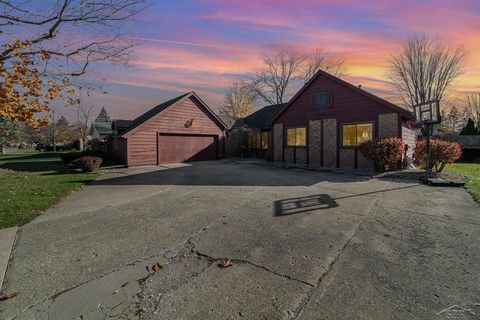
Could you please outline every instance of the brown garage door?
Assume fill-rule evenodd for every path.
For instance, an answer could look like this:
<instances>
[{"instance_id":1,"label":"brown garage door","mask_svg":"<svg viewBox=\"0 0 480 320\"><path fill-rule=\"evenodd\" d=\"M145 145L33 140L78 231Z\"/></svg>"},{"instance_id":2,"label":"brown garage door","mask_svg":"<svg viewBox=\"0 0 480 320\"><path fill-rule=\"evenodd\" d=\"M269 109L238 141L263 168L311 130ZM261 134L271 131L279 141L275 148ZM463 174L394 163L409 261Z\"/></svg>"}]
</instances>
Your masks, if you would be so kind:
<instances>
[{"instance_id":1,"label":"brown garage door","mask_svg":"<svg viewBox=\"0 0 480 320\"><path fill-rule=\"evenodd\" d=\"M186 135L164 134L159 134L158 141L158 156L160 164L186 162L194 161L213 160L217 159L218 146L217 148L218 141L218 136L196 135Z\"/></svg>"}]
</instances>

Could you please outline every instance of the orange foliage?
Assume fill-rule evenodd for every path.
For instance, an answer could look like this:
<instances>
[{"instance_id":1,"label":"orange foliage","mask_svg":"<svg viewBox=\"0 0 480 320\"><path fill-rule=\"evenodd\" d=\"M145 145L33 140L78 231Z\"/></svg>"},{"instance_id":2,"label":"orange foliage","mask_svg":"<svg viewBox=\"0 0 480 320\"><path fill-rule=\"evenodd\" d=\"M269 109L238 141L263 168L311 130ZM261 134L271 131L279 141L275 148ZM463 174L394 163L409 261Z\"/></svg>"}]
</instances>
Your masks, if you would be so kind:
<instances>
[{"instance_id":1,"label":"orange foliage","mask_svg":"<svg viewBox=\"0 0 480 320\"><path fill-rule=\"evenodd\" d=\"M69 105L77 104L79 101L66 95L76 92L68 78L64 78L59 81L54 79L50 79L38 69L40 63L46 63L51 55L46 51L42 50L39 56L41 61L35 61L20 51L30 49L30 43L26 41L21 41L18 39L14 39L13 44L8 44L4 47L14 49L13 53L13 57L6 61L0 60L0 115L14 121L21 121L34 127L42 126L48 123L48 119L46 116L40 117L37 115L49 111L51 102L57 99L62 99Z\"/></svg>"}]
</instances>

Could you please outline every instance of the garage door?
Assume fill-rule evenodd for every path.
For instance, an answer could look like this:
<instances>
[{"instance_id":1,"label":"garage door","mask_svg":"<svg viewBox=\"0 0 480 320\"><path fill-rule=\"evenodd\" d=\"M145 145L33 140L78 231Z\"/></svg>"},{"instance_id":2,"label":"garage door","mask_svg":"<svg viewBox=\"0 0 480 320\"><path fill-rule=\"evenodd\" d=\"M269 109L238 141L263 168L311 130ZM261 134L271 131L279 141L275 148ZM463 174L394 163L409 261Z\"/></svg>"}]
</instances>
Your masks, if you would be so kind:
<instances>
[{"instance_id":1,"label":"garage door","mask_svg":"<svg viewBox=\"0 0 480 320\"><path fill-rule=\"evenodd\" d=\"M186 162L194 161L213 160L217 160L218 144L218 136L194 135L185 135L163 134L159 134L158 145L158 155L160 164Z\"/></svg>"}]
</instances>

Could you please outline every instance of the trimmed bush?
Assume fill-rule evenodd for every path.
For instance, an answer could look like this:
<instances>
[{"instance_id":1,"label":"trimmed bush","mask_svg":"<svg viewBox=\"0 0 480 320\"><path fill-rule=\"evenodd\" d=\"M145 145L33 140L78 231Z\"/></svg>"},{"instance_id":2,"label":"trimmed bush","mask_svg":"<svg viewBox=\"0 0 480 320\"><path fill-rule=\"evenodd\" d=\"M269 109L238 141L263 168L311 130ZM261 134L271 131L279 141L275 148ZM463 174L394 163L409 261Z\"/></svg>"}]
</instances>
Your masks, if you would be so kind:
<instances>
[{"instance_id":1,"label":"trimmed bush","mask_svg":"<svg viewBox=\"0 0 480 320\"><path fill-rule=\"evenodd\" d=\"M401 139L397 138L386 138L382 139L378 139L361 143L359 146L359 150L362 155L366 158L371 160L374 164L376 170L380 172L384 172L394 170L398 168L398 163L402 158L405 148L405 144Z\"/></svg>"},{"instance_id":2,"label":"trimmed bush","mask_svg":"<svg viewBox=\"0 0 480 320\"><path fill-rule=\"evenodd\" d=\"M68 152L70 153L65 153L60 156L61 159L64 163L68 164L77 159L85 155L83 152Z\"/></svg>"},{"instance_id":3,"label":"trimmed bush","mask_svg":"<svg viewBox=\"0 0 480 320\"><path fill-rule=\"evenodd\" d=\"M99 157L89 156L84 156L82 157L77 159L72 162L72 165L76 168L82 169L82 171L87 172L93 172L97 171L100 167L102 163L103 159Z\"/></svg>"},{"instance_id":4,"label":"trimmed bush","mask_svg":"<svg viewBox=\"0 0 480 320\"><path fill-rule=\"evenodd\" d=\"M430 140L430 156L429 160L431 169L439 173L443 170L446 164L455 162L461 158L462 154L462 147L458 142L441 140L437 139ZM420 166L425 167L425 156L426 140L421 140L416 143L414 150L414 156L416 161Z\"/></svg>"},{"instance_id":5,"label":"trimmed bush","mask_svg":"<svg viewBox=\"0 0 480 320\"><path fill-rule=\"evenodd\" d=\"M105 160L107 156L105 152L97 151L83 151L81 152L71 152L63 154L60 157L64 163L69 164L78 159L82 157L88 156L97 157L101 158L103 162Z\"/></svg>"}]
</instances>

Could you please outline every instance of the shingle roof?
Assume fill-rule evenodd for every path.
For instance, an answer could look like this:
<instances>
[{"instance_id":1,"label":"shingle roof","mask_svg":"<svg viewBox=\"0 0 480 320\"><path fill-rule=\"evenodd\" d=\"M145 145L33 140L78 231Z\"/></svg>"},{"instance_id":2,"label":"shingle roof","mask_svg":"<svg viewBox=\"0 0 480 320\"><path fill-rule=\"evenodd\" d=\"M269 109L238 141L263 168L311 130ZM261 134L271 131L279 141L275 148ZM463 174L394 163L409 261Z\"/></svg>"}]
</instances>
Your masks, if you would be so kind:
<instances>
[{"instance_id":1,"label":"shingle roof","mask_svg":"<svg viewBox=\"0 0 480 320\"><path fill-rule=\"evenodd\" d=\"M92 126L93 126L95 130L99 133L111 133L113 132L110 124L105 122L93 122Z\"/></svg>"},{"instance_id":2,"label":"shingle roof","mask_svg":"<svg viewBox=\"0 0 480 320\"><path fill-rule=\"evenodd\" d=\"M352 84L326 72L322 70L319 70L294 96L290 101L281 108L282 110L273 118L272 118L271 122L275 121L284 111L288 109L291 104L316 80L320 76L324 76L329 79L346 87L371 99L377 102L398 113L402 116L407 119L413 119L412 115L409 111L386 100L377 96L358 87Z\"/></svg>"},{"instance_id":3,"label":"shingle roof","mask_svg":"<svg viewBox=\"0 0 480 320\"><path fill-rule=\"evenodd\" d=\"M131 121L130 126L120 134L124 135L128 133L148 120L159 113L185 98L193 96L216 120L224 130L226 126L222 119L221 119L198 97L194 91L192 91L167 101L149 110L135 119Z\"/></svg>"},{"instance_id":4,"label":"shingle roof","mask_svg":"<svg viewBox=\"0 0 480 320\"><path fill-rule=\"evenodd\" d=\"M183 98L191 93L191 92L184 94L160 104L149 110L133 120L132 119L130 126L122 133L124 134L132 130L140 125L154 116L172 105Z\"/></svg>"},{"instance_id":5,"label":"shingle roof","mask_svg":"<svg viewBox=\"0 0 480 320\"><path fill-rule=\"evenodd\" d=\"M218 115L219 118L224 122L227 127L227 129L230 129L237 126L239 122L242 122L243 118L231 117L233 116L225 115Z\"/></svg>"},{"instance_id":6,"label":"shingle roof","mask_svg":"<svg viewBox=\"0 0 480 320\"><path fill-rule=\"evenodd\" d=\"M244 119L244 124L251 127L262 129L268 129L272 120L280 113L287 104L288 103L282 103L284 104L272 105L266 106L251 114Z\"/></svg>"}]
</instances>

